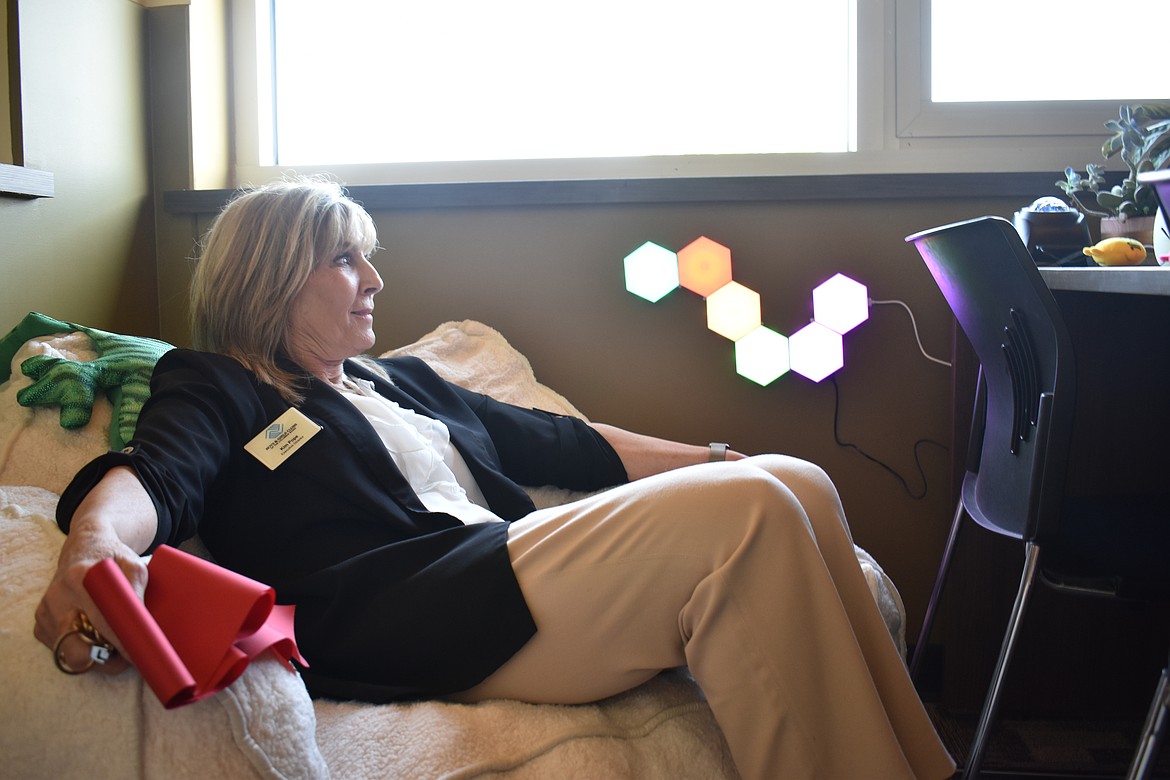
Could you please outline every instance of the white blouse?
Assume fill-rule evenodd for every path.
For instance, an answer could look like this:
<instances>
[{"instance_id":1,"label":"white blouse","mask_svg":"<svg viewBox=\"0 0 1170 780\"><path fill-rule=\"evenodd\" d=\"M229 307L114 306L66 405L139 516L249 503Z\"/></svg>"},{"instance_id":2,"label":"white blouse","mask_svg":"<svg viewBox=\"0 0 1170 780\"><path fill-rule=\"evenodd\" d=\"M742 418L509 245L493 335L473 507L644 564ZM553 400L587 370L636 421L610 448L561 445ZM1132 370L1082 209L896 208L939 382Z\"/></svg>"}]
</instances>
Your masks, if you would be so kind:
<instances>
[{"instance_id":1,"label":"white blouse","mask_svg":"<svg viewBox=\"0 0 1170 780\"><path fill-rule=\"evenodd\" d=\"M365 385L370 392L361 392L357 387L341 391L369 421L385 445L390 456L428 510L448 514L467 524L503 521L487 508L487 502L462 456L451 443L449 430L443 422L419 414L373 392L372 384L359 379L346 382Z\"/></svg>"}]
</instances>

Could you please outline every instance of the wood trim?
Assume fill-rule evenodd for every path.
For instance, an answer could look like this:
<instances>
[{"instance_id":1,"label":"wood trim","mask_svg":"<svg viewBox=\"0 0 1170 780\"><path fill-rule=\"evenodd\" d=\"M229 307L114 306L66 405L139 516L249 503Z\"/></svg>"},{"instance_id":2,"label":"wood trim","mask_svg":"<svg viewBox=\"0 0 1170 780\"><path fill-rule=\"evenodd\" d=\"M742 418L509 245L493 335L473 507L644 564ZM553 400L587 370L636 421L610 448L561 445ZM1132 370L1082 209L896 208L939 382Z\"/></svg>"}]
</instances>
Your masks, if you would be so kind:
<instances>
[{"instance_id":1,"label":"wood trim","mask_svg":"<svg viewBox=\"0 0 1170 780\"><path fill-rule=\"evenodd\" d=\"M600 205L645 203L748 202L878 199L1013 197L1027 202L1054 191L1057 173L950 173L825 175L617 179L553 181L511 181L409 184L353 185L347 190L369 210L432 208L537 206L542 205ZM164 209L171 214L215 214L232 195L232 189L171 191L164 193Z\"/></svg>"},{"instance_id":2,"label":"wood trim","mask_svg":"<svg viewBox=\"0 0 1170 780\"><path fill-rule=\"evenodd\" d=\"M0 11L6 15L7 36L0 44L0 57L6 58L9 93L9 105L5 106L6 112L0 114L0 121L7 121L11 128L12 150L11 163L0 163L0 196L24 198L54 197L54 182L53 173L24 167L24 147L19 48L19 17L18 0L0 0Z\"/></svg>"},{"instance_id":3,"label":"wood trim","mask_svg":"<svg viewBox=\"0 0 1170 780\"><path fill-rule=\"evenodd\" d=\"M24 198L54 197L54 176L51 172L38 170L16 165L0 164L0 195Z\"/></svg>"}]
</instances>

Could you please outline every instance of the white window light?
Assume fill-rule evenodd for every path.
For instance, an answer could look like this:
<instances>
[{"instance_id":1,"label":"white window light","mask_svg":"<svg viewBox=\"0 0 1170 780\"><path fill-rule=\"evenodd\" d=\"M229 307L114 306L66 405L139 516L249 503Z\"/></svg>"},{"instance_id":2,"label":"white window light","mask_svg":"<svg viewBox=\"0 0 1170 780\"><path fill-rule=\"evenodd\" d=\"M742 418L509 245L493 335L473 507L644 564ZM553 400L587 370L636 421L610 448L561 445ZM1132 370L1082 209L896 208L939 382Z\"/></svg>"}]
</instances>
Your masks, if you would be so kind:
<instances>
[{"instance_id":1,"label":"white window light","mask_svg":"<svg viewBox=\"0 0 1170 780\"><path fill-rule=\"evenodd\" d=\"M272 0L278 165L733 154L848 151L853 134L852 0L821 0L817 3L729 0L717 3L671 0L595 0L589 3L550 3L545 0L452 0L426 3L377 0ZM816 132L794 117L793 106L815 108Z\"/></svg>"},{"instance_id":2,"label":"white window light","mask_svg":"<svg viewBox=\"0 0 1170 780\"><path fill-rule=\"evenodd\" d=\"M1170 26L1170 4L1163 0L1134 0L1121 15L1089 0L1063 0L1059 3L1030 0L887 0L896 6L896 134L902 146L948 149L988 149L982 156L996 159L1000 170L1010 154L1029 169L1064 168L1070 148L1089 150L1099 146L1105 120L1115 116L1119 103L1170 101L1167 82L1153 55L1143 55L1144 44L1133 33L1134 28L1163 30ZM952 139L949 145L923 139ZM982 159L977 150L970 159Z\"/></svg>"},{"instance_id":3,"label":"white window light","mask_svg":"<svg viewBox=\"0 0 1170 780\"><path fill-rule=\"evenodd\" d=\"M1158 65L1158 44L1155 36L1146 45L1134 29L1170 30L1170 3L1165 0L1126 0L1123 14L1094 0L1062 0L1058 3L1012 0L930 0L930 70L931 100L939 103L1021 101L1134 101L1167 94L1166 71Z\"/></svg>"}]
</instances>

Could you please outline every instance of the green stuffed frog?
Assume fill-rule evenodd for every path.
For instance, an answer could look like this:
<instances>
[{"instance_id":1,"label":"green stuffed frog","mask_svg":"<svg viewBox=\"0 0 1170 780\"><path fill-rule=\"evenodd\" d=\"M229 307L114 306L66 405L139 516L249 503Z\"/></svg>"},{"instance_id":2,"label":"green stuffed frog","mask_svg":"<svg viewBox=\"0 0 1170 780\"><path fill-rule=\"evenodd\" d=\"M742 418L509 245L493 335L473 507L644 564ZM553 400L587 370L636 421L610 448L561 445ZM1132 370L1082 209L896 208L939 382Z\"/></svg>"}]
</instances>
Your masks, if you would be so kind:
<instances>
[{"instance_id":1,"label":"green stuffed frog","mask_svg":"<svg viewBox=\"0 0 1170 780\"><path fill-rule=\"evenodd\" d=\"M139 411L150 394L150 380L156 361L173 346L158 340L112 333L57 320L32 311L0 341L0 383L10 377L12 360L23 344L32 338L61 333L82 332L90 338L98 355L94 361L81 362L43 355L32 356L21 363L21 372L35 381L17 393L17 402L26 407L60 405L60 425L67 429L81 428L89 422L98 390L104 390L113 406L113 420L109 433L111 449L122 449L133 436Z\"/></svg>"}]
</instances>

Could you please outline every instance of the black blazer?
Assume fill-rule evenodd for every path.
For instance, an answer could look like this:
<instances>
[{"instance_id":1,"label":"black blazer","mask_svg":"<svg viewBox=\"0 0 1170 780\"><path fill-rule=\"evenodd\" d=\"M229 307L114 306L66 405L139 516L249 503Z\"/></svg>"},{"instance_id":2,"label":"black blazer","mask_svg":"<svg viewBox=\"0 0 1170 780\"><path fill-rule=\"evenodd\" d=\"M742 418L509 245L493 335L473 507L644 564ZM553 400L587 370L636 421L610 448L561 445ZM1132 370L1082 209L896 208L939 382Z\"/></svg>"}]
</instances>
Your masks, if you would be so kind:
<instances>
[{"instance_id":1,"label":"black blazer","mask_svg":"<svg viewBox=\"0 0 1170 780\"><path fill-rule=\"evenodd\" d=\"M376 433L355 407L327 384L305 374L305 400L298 409L322 429L276 469L270 471L243 447L289 408L287 403L234 360L223 356L176 349L160 358L135 436L124 451L105 454L84 468L65 491L58 506L58 522L66 532L77 504L108 469L119 464L133 467L155 504L160 522L154 544L177 544L197 533L218 563L273 586L281 603L295 603L298 645L311 666L302 673L314 695L380 701L461 691L478 683L510 657L536 630L514 577L506 549L506 522L466 525L447 515L427 511L396 467ZM493 511L507 522L522 517L534 509L521 484L592 490L627 480L618 456L598 433L578 419L504 404L445 382L418 358L380 360L392 383L352 361L345 364L349 375L372 380L378 393L416 412L442 420Z\"/></svg>"}]
</instances>

